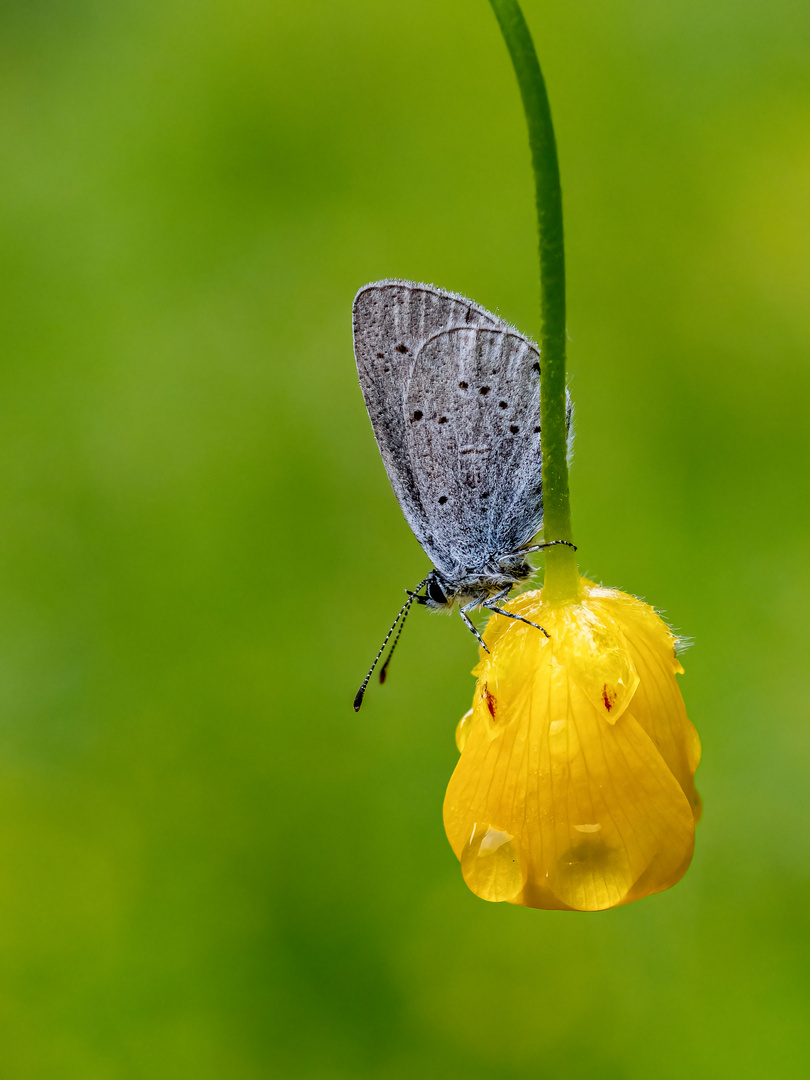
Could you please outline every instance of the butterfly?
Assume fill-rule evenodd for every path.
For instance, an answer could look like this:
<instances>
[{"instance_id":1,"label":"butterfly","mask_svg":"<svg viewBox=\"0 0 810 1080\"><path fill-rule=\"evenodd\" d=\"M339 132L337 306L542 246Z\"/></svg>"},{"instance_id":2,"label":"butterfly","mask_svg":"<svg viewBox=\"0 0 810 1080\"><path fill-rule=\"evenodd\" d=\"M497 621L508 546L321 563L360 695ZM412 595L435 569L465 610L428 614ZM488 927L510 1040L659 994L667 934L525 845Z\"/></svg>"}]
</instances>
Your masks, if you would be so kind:
<instances>
[{"instance_id":1,"label":"butterfly","mask_svg":"<svg viewBox=\"0 0 810 1080\"><path fill-rule=\"evenodd\" d=\"M565 541L531 544L543 523L542 472L540 430L540 357L536 345L510 325L466 298L425 284L386 279L360 288L353 305L354 350L361 389L385 468L404 515L434 568L408 595L353 702L359 711L368 682L393 632L398 631L379 677L382 682L412 602L436 609L458 605L462 620L486 650L484 643L468 613L479 607L522 622L530 621L499 606L513 588L533 574L528 554ZM569 396L567 404L570 443L572 405Z\"/></svg>"}]
</instances>

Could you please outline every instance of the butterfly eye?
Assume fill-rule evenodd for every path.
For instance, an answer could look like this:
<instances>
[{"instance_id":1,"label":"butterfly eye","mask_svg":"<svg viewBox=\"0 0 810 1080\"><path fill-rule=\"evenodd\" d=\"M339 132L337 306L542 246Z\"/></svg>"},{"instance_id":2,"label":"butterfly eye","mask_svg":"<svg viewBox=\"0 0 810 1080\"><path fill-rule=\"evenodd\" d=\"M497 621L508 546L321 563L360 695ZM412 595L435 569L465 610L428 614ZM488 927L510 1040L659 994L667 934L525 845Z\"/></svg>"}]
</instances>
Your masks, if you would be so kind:
<instances>
[{"instance_id":1,"label":"butterfly eye","mask_svg":"<svg viewBox=\"0 0 810 1080\"><path fill-rule=\"evenodd\" d=\"M429 599L438 604L444 604L447 602L447 598L441 588L435 580L431 580L428 584L426 589Z\"/></svg>"}]
</instances>

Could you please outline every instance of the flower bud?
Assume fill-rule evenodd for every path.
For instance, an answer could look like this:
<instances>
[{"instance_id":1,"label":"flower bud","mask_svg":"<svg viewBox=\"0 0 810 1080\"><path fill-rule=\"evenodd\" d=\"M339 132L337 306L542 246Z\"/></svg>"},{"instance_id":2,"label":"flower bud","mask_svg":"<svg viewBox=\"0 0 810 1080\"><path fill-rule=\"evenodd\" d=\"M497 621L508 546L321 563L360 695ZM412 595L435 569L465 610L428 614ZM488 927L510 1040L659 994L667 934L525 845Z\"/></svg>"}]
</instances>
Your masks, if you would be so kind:
<instances>
[{"instance_id":1,"label":"flower bud","mask_svg":"<svg viewBox=\"0 0 810 1080\"><path fill-rule=\"evenodd\" d=\"M545 628L548 638L534 627L495 615L483 635L490 652L481 654L473 706L457 727L461 756L449 784L444 804L444 826L469 888L483 899L549 909L604 910L665 889L679 881L691 861L700 802L692 780L701 755L698 735L687 717L675 675L683 672L675 651L678 639L650 606L624 593L596 586L583 579L580 600L564 604L545 603L539 591L524 593L509 604L509 610Z\"/></svg>"}]
</instances>

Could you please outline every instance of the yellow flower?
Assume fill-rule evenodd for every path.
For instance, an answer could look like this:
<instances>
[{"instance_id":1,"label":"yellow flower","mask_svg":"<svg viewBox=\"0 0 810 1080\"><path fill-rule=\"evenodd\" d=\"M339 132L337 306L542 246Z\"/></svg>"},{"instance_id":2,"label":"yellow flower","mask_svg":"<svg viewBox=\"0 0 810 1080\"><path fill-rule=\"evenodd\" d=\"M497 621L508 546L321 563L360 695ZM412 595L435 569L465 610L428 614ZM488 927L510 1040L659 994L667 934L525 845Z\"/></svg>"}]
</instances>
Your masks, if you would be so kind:
<instances>
[{"instance_id":1,"label":"yellow flower","mask_svg":"<svg viewBox=\"0 0 810 1080\"><path fill-rule=\"evenodd\" d=\"M692 779L700 757L699 737L687 717L675 676L683 671L675 653L676 637L650 606L624 593L599 587L583 579L580 599L574 603L549 605L536 590L511 601L508 609L546 628L549 638L527 624L494 616L483 635L491 654L481 653L473 707L457 727L457 743L462 754L449 783L444 805L444 826L469 888L482 898L541 908L595 911L617 906L670 887L682 877L691 861L701 804Z\"/></svg>"}]
</instances>

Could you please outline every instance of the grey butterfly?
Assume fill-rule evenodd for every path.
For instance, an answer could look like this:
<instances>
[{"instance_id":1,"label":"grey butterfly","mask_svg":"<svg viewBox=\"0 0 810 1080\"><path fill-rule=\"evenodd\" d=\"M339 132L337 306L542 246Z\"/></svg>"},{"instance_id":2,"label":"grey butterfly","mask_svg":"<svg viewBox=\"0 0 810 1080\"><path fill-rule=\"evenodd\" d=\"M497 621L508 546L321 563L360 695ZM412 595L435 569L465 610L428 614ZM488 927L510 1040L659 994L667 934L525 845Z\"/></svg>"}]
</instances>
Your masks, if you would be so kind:
<instances>
[{"instance_id":1,"label":"grey butterfly","mask_svg":"<svg viewBox=\"0 0 810 1080\"><path fill-rule=\"evenodd\" d=\"M530 544L543 522L540 427L540 359L537 347L513 327L462 296L422 284L389 279L361 287L353 304L354 349L361 389L384 465L405 517L434 567L411 592L381 647L354 701L358 711L370 678L394 630L400 627L379 677L382 682L412 602L432 608L447 608L458 602L462 619L485 649L486 645L467 614L477 606L523 622L529 621L499 606L511 589L534 573L526 555L552 544ZM571 401L567 410L570 434Z\"/></svg>"}]
</instances>

